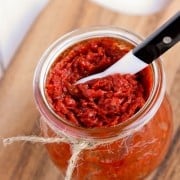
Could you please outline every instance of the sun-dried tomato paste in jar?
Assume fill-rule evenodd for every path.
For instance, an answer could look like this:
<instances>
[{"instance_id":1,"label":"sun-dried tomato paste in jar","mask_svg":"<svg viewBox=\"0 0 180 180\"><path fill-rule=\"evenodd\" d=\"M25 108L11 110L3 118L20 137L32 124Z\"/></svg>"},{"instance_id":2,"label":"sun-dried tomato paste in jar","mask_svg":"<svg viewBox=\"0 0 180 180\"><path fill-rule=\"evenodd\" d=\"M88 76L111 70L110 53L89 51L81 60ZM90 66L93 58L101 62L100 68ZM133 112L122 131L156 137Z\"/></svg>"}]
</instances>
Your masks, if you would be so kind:
<instances>
[{"instance_id":1,"label":"sun-dried tomato paste in jar","mask_svg":"<svg viewBox=\"0 0 180 180\"><path fill-rule=\"evenodd\" d=\"M119 74L112 75L107 77L90 81L79 85L75 85L75 82L81 78L101 71L113 64L118 60L132 48L132 45L122 40L108 37L102 37L100 38L89 39L76 44L68 49L59 56L51 68L47 78L46 86L46 90L49 102L57 114L63 118L77 125L89 128L107 126L114 126L128 119L140 109L144 104L147 98L145 94L148 94L145 87L151 87L150 81L142 82L141 73L134 75L127 74L123 75Z\"/></svg>"},{"instance_id":2,"label":"sun-dried tomato paste in jar","mask_svg":"<svg viewBox=\"0 0 180 180\"><path fill-rule=\"evenodd\" d=\"M167 98L164 94L164 77L162 68L159 61L140 72L134 75L128 74L114 74L100 79L96 79L80 84L75 84L77 80L92 74L97 73L102 71L114 63L135 46L136 36L122 30L112 29L110 30L106 29L101 31L94 29L90 35L80 31L79 39L75 41L72 34L66 37L62 40L69 42L72 37L72 42L65 48L62 47L55 51L56 55L52 57L53 48L58 47L58 42L51 50L51 60L47 63L41 63L39 68L42 76L41 68L46 66L47 70L44 76L44 84L40 90L44 97L36 97L41 113L48 120L56 124L60 131L64 131L78 138L82 137L90 141L106 141L108 138L113 140L105 145L101 144L93 149L82 151L74 171L72 179L89 179L94 180L98 179L107 180L117 179L130 180L142 179L148 175L162 160L167 150L171 136L172 126L172 118L171 109ZM71 144L65 143L53 143L46 146L52 159L62 172L65 174L71 154ZM46 132L42 129L48 136L56 136L56 132L49 128L47 124L43 122ZM113 141L117 136L120 139ZM129 39L134 37L132 43ZM61 39L59 45L63 43ZM77 36L77 32L73 35Z\"/></svg>"}]
</instances>

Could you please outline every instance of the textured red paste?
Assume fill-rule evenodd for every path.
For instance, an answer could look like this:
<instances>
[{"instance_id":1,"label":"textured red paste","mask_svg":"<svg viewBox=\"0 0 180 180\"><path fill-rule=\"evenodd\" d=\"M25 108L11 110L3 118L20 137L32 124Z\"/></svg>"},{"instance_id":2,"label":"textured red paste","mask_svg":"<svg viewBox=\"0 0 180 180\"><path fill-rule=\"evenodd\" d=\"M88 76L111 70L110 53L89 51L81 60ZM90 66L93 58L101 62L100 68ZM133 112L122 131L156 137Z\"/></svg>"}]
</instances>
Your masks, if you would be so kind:
<instances>
[{"instance_id":1,"label":"textured red paste","mask_svg":"<svg viewBox=\"0 0 180 180\"><path fill-rule=\"evenodd\" d=\"M88 75L102 71L119 59L132 48L132 45L126 42L112 38L107 38L103 37L101 38L89 39L73 46L60 55L52 66L49 72L46 83L46 90L48 101L56 113L63 118L79 126L91 128L104 126L107 127L116 125L128 119L140 109L144 105L146 98L146 88L140 75L139 74L133 75L126 74L126 75L117 74L100 79L93 80L83 84L75 85L74 84L77 80Z\"/></svg>"}]
</instances>

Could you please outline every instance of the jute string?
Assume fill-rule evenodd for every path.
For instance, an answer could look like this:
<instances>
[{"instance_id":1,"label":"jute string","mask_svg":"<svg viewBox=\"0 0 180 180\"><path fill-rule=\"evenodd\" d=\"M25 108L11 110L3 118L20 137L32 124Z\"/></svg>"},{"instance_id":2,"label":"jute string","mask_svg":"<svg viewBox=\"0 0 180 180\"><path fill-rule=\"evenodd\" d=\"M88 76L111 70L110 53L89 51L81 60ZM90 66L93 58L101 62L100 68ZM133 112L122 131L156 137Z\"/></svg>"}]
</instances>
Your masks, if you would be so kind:
<instances>
[{"instance_id":1,"label":"jute string","mask_svg":"<svg viewBox=\"0 0 180 180\"><path fill-rule=\"evenodd\" d=\"M20 136L5 138L1 138L5 146L16 142L22 141L34 143L40 143L44 144L53 143L67 143L71 145L71 152L72 154L70 160L69 158L68 166L66 171L65 180L71 180L73 172L75 168L78 161L80 155L83 150L92 149L93 149L100 145L108 145L108 144L118 140L121 138L127 137L140 129L143 125L143 124L137 128L133 129L134 130L127 134L120 134L118 135L114 138L107 141L95 141L90 143L89 140L85 140L83 139L79 140L79 139L73 137L69 137L66 133L66 131L61 131L55 127L55 126L48 122L45 118L41 118L40 120L41 124L45 123L47 125L42 128L45 129L45 137L33 136ZM48 137L47 130L48 129L47 126L54 132L55 132L57 136L55 137Z\"/></svg>"},{"instance_id":2,"label":"jute string","mask_svg":"<svg viewBox=\"0 0 180 180\"><path fill-rule=\"evenodd\" d=\"M53 143L67 143L71 145L71 150L72 154L70 159L69 160L68 166L66 171L65 180L71 180L74 169L75 168L80 154L84 149L88 149L95 148L95 146L93 146L87 141L80 141L75 138L74 138L67 136L65 131L61 131L61 132L54 126L47 121L46 120L45 118L41 118L40 121L41 122L45 122L46 126L43 126L44 129L46 129L45 132L45 136L49 136L47 134L47 126L54 132L58 135L55 137L48 137L30 136L18 136L6 138L1 138L2 141L4 145L5 146L9 145L13 143L22 141L34 143L40 143L44 144Z\"/></svg>"}]
</instances>

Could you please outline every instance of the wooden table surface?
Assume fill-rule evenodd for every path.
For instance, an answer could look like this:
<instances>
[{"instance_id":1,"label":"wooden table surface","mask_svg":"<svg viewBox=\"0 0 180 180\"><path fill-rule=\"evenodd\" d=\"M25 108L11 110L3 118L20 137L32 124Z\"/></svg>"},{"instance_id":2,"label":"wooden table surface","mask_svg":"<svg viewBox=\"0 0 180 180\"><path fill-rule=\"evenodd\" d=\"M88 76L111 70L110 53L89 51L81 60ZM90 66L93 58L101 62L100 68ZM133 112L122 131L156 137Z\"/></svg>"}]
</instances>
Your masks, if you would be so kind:
<instances>
[{"instance_id":1,"label":"wooden table surface","mask_svg":"<svg viewBox=\"0 0 180 180\"><path fill-rule=\"evenodd\" d=\"M19 135L32 135L39 134L39 127L38 120L40 116L34 104L32 87L33 73L39 59L46 48L56 39L62 35L76 28L83 27L88 27L94 25L112 25L128 29L142 36L146 36L165 20L180 9L180 0L172 0L171 4L164 10L158 14L146 16L131 16L123 14L119 14L103 8L87 0L52 0L36 20L15 56L13 60L0 83L0 137L7 137ZM15 143L5 147L0 141L0 180L61 180L62 178L59 172L50 160L43 145L39 144L23 143ZM151 180L180 180L180 122L178 118L180 114L180 54L178 51L180 48L179 43L163 56L164 60L165 69L167 77L167 90L171 100L174 114L174 133L171 145L168 153L164 161L161 165L151 176L146 179Z\"/></svg>"}]
</instances>

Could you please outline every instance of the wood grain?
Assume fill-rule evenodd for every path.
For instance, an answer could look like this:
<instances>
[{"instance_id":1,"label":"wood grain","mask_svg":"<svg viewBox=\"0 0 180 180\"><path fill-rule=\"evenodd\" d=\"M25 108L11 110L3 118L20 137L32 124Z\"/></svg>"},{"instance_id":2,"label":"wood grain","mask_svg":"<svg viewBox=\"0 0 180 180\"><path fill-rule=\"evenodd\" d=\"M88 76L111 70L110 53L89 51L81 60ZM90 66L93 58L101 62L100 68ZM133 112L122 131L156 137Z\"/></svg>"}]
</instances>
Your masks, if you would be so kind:
<instances>
[{"instance_id":1,"label":"wood grain","mask_svg":"<svg viewBox=\"0 0 180 180\"><path fill-rule=\"evenodd\" d=\"M6 137L20 135L39 134L39 129L38 120L40 116L35 106L33 98L32 82L33 78L34 70L42 54L49 45L56 39L62 35L76 28L93 26L96 25L111 25L128 29L140 35L145 37L167 18L177 11L180 7L180 0L173 0L170 5L163 11L155 15L143 16L130 16L122 14L118 14L109 10L103 8L87 0L68 0L64 1L58 0L52 0L37 19L27 35L0 83L0 137ZM42 144L17 143L4 147L0 141L0 179L5 180L50 180L62 179L62 176L50 160ZM174 113L174 122L175 126L174 131L174 135L171 146L165 160L162 164L148 179L151 180L178 180L180 177L180 157L178 153L180 149L179 138L180 125L178 117L180 117L180 70L178 71L180 63L179 45L178 45L163 56L164 58L165 69L167 76L167 88L171 100Z\"/></svg>"}]
</instances>

